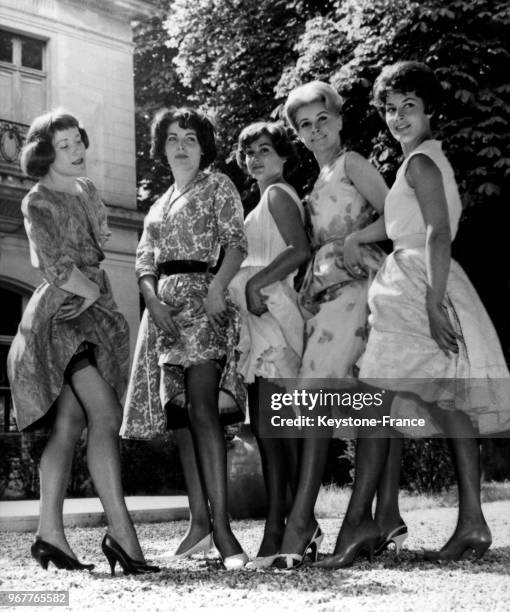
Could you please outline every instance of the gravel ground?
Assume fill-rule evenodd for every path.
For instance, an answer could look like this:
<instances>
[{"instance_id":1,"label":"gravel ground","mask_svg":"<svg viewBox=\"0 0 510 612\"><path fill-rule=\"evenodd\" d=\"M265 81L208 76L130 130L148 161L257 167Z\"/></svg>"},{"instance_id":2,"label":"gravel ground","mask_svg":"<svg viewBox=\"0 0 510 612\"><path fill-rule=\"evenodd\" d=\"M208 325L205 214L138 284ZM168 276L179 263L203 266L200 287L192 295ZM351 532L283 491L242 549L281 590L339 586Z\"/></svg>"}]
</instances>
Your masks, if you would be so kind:
<instances>
[{"instance_id":1,"label":"gravel ground","mask_svg":"<svg viewBox=\"0 0 510 612\"><path fill-rule=\"evenodd\" d=\"M177 561L169 558L186 529L186 522L178 522L138 525L138 530L147 558L163 566L161 574L110 578L108 565L99 548L105 528L77 528L68 530L69 541L83 561L97 563L93 573L58 571L52 567L45 572L30 558L29 549L33 536L25 533L0 533L0 590L56 590L69 589L71 610L127 611L142 609L149 611L228 610L257 611L273 610L376 611L482 611L501 612L510 610L510 500L485 504L485 513L493 534L494 545L479 563L466 561L439 566L421 561L422 548L437 548L445 542L455 525L456 510L451 508L420 509L404 513L411 533L398 563L389 552L372 564L358 561L353 567L345 570L329 571L305 567L296 571L225 572L216 561L200 559ZM236 521L233 528L250 556L255 554L262 529L261 521ZM321 519L321 525L326 535L322 550L331 553L341 519Z\"/></svg>"}]
</instances>

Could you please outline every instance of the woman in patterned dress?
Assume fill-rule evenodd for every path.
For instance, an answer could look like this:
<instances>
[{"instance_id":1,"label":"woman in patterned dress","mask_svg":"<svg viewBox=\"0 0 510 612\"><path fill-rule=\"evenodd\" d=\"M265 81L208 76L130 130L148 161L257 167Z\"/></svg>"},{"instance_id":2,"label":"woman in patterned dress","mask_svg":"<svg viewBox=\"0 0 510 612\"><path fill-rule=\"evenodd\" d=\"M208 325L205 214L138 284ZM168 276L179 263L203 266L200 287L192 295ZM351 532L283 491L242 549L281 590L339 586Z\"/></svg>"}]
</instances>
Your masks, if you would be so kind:
<instances>
[{"instance_id":1,"label":"woman in patterned dress","mask_svg":"<svg viewBox=\"0 0 510 612\"><path fill-rule=\"evenodd\" d=\"M244 220L248 243L248 255L229 287L231 295L239 307L241 315L241 328L238 348L240 355L238 369L248 387L248 400L251 426L259 447L268 501L268 510L263 537L256 558L248 563L247 569L260 569L270 566L280 549L286 519L288 490L294 495L297 477L298 451L296 438L264 437L263 427L268 415L268 406L261 405L260 386L266 384L266 392L282 392L281 387L271 383L269 379L295 378L300 366L303 341L303 320L298 307L293 281L298 267L309 259L310 253L303 222L302 204L296 192L285 180L283 175L285 162L293 155L293 148L284 126L277 123L257 122L244 128L239 137L236 157L239 166L258 182L260 201Z\"/></svg>"},{"instance_id":2,"label":"woman in patterned dress","mask_svg":"<svg viewBox=\"0 0 510 612\"><path fill-rule=\"evenodd\" d=\"M88 136L75 118L59 109L36 118L30 127L20 161L24 172L39 179L23 200L22 207L29 242L32 264L41 271L45 281L36 289L28 304L8 356L8 370L16 419L20 429L38 425L45 414L53 419L52 433L42 454L40 466L41 504L37 539L32 547L32 554L44 569L51 560L58 568L91 570L93 566L79 563L66 540L63 524L63 503L70 474L75 446L86 426L87 430L87 461L92 478L106 513L109 527L103 543L103 550L110 560L113 574L116 561L120 562L125 571L139 573L159 569L145 564L122 494L118 437L122 412L120 401L127 385L129 356L128 325L115 304L107 274L98 266L104 258L103 246L109 235L105 208L92 182L84 177Z\"/></svg>"},{"instance_id":3,"label":"woman in patterned dress","mask_svg":"<svg viewBox=\"0 0 510 612\"><path fill-rule=\"evenodd\" d=\"M300 139L314 155L320 167L320 173L310 197L309 206L314 252L300 292L300 303L306 316L305 345L299 377L301 388L341 387L355 377L354 367L365 346L367 314L367 289L372 271L377 270L383 259L383 252L377 247L364 245L379 233L384 219L373 220L374 213L382 214L384 200L387 190L384 180L374 167L358 153L343 149L340 135L342 99L330 85L317 80L299 87L291 92L285 104L286 117ZM323 536L314 516L314 506L320 486L328 451L328 440L318 435L304 439L297 493L287 524L279 557L274 563L279 567L289 569L299 566L308 552L315 559ZM384 491L380 494L378 520L400 521L397 498L398 484L392 479L393 463L399 461L400 445L396 444L386 471L388 477Z\"/></svg>"},{"instance_id":4,"label":"woman in patterned dress","mask_svg":"<svg viewBox=\"0 0 510 612\"><path fill-rule=\"evenodd\" d=\"M369 297L371 330L366 350L361 361L360 376L364 381L395 393L391 408L391 418L416 419L402 430L414 437L442 434L449 438L459 489L459 511L457 525L453 535L440 551L426 553L426 559L437 561L455 561L472 552L479 559L491 545L491 535L483 514L480 501L480 455L477 435L510 430L510 413L508 401L509 374L495 330L475 290L461 268L451 257L451 243L457 231L462 208L453 170L438 141L432 138L431 120L442 96L441 87L432 70L422 63L407 61L385 67L373 86L375 102L393 137L400 143L405 158L385 202L386 233L395 245L370 288ZM374 429L374 437L361 440L357 450L356 476L352 494L333 556L320 564L324 567L339 568L350 564L362 552L372 552L378 540L378 529L371 516L372 501L388 449L388 442Z\"/></svg>"},{"instance_id":5,"label":"woman in patterned dress","mask_svg":"<svg viewBox=\"0 0 510 612\"><path fill-rule=\"evenodd\" d=\"M236 370L235 348L237 343L238 312L226 294L226 289L247 253L241 202L235 187L224 174L203 171L215 159L216 151L213 126L207 117L194 109L162 109L156 116L152 125L152 155L169 163L174 179L172 186L152 207L146 216L143 234L137 249L136 273L146 306L140 327L126 403L122 435L131 438L151 438L174 427L189 496L191 517L190 529L176 552L178 556L188 556L216 545L227 569L237 569L246 563L247 557L231 531L227 511L226 448L218 409L245 410L245 388ZM215 276L209 271L217 262L222 245L224 249L224 258Z\"/></svg>"}]
</instances>

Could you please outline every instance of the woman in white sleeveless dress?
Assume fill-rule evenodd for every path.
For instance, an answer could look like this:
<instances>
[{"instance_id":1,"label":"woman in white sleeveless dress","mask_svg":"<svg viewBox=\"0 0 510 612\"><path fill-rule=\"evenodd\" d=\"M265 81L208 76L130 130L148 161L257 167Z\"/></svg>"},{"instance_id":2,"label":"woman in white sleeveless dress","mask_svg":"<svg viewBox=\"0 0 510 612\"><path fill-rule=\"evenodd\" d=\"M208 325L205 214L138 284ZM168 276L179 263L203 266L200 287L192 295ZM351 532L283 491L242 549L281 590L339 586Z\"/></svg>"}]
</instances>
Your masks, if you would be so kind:
<instances>
[{"instance_id":1,"label":"woman in white sleeveless dress","mask_svg":"<svg viewBox=\"0 0 510 612\"><path fill-rule=\"evenodd\" d=\"M491 535L480 505L479 445L476 436L510 430L510 413L508 401L509 375L495 330L475 290L459 265L451 259L451 242L456 234L461 212L461 203L452 167L442 151L440 142L432 139L430 121L441 94L441 87L431 70L419 62L400 62L383 70L374 87L375 101L392 135L401 145L405 158L385 202L386 235L394 241L394 251L386 260L370 288L369 297L371 331L361 363L360 376L365 382L395 392L391 408L391 418L400 418L407 436L425 436L441 433L449 438L459 486L459 516L454 534L440 551L425 553L428 560L455 561L472 552L479 559L491 545ZM371 515L371 506L388 448L388 442L374 431L375 437L358 440L355 485L333 556L318 564L323 567L338 568L348 566L362 551L372 554L381 534ZM415 419L414 424L404 422L402 418Z\"/></svg>"},{"instance_id":2,"label":"woman in white sleeveless dress","mask_svg":"<svg viewBox=\"0 0 510 612\"><path fill-rule=\"evenodd\" d=\"M297 193L282 177L285 161L293 155L293 149L284 127L276 123L258 122L247 127L240 133L237 154L238 165L257 181L261 196L260 201L244 220L248 244L248 255L229 287L232 297L239 307L241 315L238 370L248 387L250 421L259 446L268 500L268 512L263 539L256 557L246 566L254 570L270 566L280 549L285 525L288 488L294 493L297 475L297 439L262 436L264 426L269 424L269 409L259 395L261 379L265 379L266 392L282 392L281 388L267 379L295 378L300 366L303 343L303 321L297 305L294 278L299 266L309 258L310 253L303 222L303 209Z\"/></svg>"}]
</instances>

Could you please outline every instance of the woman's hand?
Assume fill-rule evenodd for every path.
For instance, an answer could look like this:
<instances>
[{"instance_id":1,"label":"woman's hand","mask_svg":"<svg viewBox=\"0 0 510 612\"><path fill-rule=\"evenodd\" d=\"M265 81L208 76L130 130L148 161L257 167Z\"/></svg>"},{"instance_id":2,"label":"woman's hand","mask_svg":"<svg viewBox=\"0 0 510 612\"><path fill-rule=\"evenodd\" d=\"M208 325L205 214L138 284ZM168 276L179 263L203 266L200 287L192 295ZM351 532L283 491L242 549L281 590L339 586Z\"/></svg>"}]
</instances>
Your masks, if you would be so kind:
<instances>
[{"instance_id":1,"label":"woman's hand","mask_svg":"<svg viewBox=\"0 0 510 612\"><path fill-rule=\"evenodd\" d=\"M445 308L441 305L427 303L427 310L429 321L431 337L438 345L445 355L449 357L449 350L453 353L458 353L458 345L457 340L458 336L455 332L449 318Z\"/></svg>"},{"instance_id":2,"label":"woman's hand","mask_svg":"<svg viewBox=\"0 0 510 612\"><path fill-rule=\"evenodd\" d=\"M364 264L362 250L356 232L354 232L345 238L344 244L343 257L344 265L349 274L355 278L362 278L366 276L366 272Z\"/></svg>"},{"instance_id":3,"label":"woman's hand","mask_svg":"<svg viewBox=\"0 0 510 612\"><path fill-rule=\"evenodd\" d=\"M217 335L221 335L222 331L221 328L227 324L228 320L227 304L225 297L225 292L222 287L213 280L209 286L208 293L204 303L205 312L213 329Z\"/></svg>"},{"instance_id":4,"label":"woman's hand","mask_svg":"<svg viewBox=\"0 0 510 612\"><path fill-rule=\"evenodd\" d=\"M256 316L260 316L269 310L265 302L266 300L265 296L261 295L260 291L261 287L260 288L253 278L248 281L246 285L245 292L247 307L248 311Z\"/></svg>"},{"instance_id":5,"label":"woman's hand","mask_svg":"<svg viewBox=\"0 0 510 612\"><path fill-rule=\"evenodd\" d=\"M154 322L159 328L166 332L176 341L180 339L180 334L173 320L171 307L156 297L155 297L147 302L147 307Z\"/></svg>"}]
</instances>

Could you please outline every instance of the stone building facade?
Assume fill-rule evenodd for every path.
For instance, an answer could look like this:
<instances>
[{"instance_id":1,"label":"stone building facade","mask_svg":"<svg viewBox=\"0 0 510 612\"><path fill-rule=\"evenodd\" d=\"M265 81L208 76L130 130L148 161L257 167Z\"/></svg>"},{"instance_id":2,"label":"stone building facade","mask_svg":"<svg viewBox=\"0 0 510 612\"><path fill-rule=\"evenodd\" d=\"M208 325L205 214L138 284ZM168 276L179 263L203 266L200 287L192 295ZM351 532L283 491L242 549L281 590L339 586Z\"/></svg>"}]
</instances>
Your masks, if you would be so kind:
<instances>
[{"instance_id":1,"label":"stone building facade","mask_svg":"<svg viewBox=\"0 0 510 612\"><path fill-rule=\"evenodd\" d=\"M53 107L63 107L80 119L88 133L91 142L87 155L88 176L93 180L108 208L111 237L107 245L105 267L110 277L119 307L129 322L132 347L135 341L139 320L139 296L134 274L134 255L143 218L136 205L135 143L132 20L151 14L151 2L139 0L3 0L0 4L0 353L0 434L16 431L10 408L10 396L6 374L6 356L24 306L42 277L30 264L29 251L20 208L22 198L33 183L22 175L19 165L19 151L29 125L35 116Z\"/></svg>"}]
</instances>

